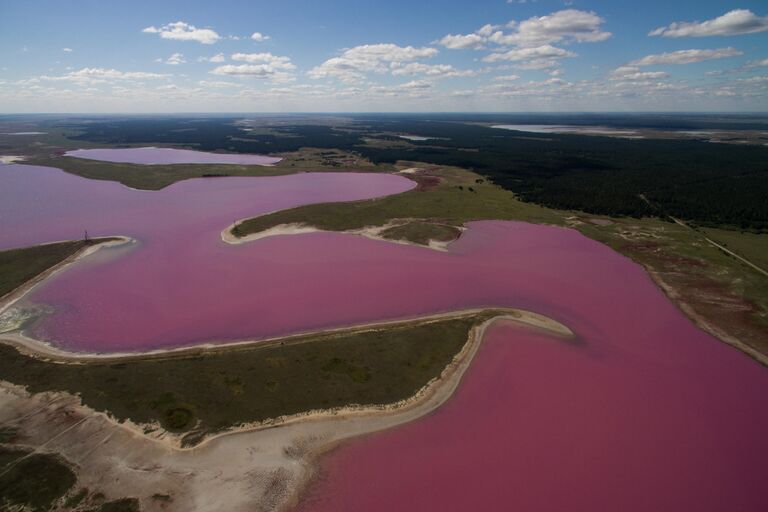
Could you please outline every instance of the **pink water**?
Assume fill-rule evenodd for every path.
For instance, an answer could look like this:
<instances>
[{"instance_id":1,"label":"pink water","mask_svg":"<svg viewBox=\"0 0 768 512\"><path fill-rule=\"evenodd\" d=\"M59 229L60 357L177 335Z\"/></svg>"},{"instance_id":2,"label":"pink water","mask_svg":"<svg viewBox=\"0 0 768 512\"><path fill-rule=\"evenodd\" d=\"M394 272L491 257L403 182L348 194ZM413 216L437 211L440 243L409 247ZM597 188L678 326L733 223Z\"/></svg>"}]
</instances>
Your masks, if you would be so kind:
<instances>
[{"instance_id":1,"label":"pink water","mask_svg":"<svg viewBox=\"0 0 768 512\"><path fill-rule=\"evenodd\" d=\"M348 442L325 458L320 478L298 509L302 511L444 511L595 512L610 511L633 512L759 512L768 510L768 433L767 371L730 349L666 314L655 337L609 320L576 322L577 328L591 331L583 346L571 346L523 328L508 326L493 327L454 397L432 415L399 428Z\"/></svg>"},{"instance_id":2,"label":"pink water","mask_svg":"<svg viewBox=\"0 0 768 512\"><path fill-rule=\"evenodd\" d=\"M214 153L182 149L168 148L145 147L139 148L82 149L65 152L66 156L111 162L143 164L147 165L156 164L226 164L249 165L272 165L283 159L277 157L249 154L234 154Z\"/></svg>"},{"instance_id":3,"label":"pink water","mask_svg":"<svg viewBox=\"0 0 768 512\"><path fill-rule=\"evenodd\" d=\"M340 234L323 233L270 238L232 247L219 241L219 231L234 219L306 202L368 197L407 189L412 183L395 176L332 174L185 181L159 192L133 191L112 183L87 181L51 169L14 165L0 167L0 246L18 246L41 241L76 237L85 226L94 234L127 234L141 240L137 248L109 250L59 275L32 295L31 301L53 305L55 312L38 323L33 333L73 349L105 351L146 349L212 340L258 338L318 328L484 305L520 307L551 315L577 332L577 343L570 344L512 326L494 327L454 398L430 417L388 432L357 440L333 452L325 461L322 481L313 489L304 510L406 510L763 511L768 503L768 397L768 372L746 356L699 331L662 295L639 266L572 230L513 222L477 222L445 253Z\"/></svg>"}]
</instances>

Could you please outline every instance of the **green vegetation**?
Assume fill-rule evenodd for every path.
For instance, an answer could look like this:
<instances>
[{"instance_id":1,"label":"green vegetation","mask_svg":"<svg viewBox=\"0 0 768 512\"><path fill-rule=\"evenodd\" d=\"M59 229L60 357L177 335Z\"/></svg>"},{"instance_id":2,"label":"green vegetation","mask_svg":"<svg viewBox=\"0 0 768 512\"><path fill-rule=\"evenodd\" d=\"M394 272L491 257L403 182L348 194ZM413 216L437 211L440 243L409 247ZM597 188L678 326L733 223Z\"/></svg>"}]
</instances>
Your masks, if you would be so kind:
<instances>
[{"instance_id":1,"label":"green vegetation","mask_svg":"<svg viewBox=\"0 0 768 512\"><path fill-rule=\"evenodd\" d=\"M76 175L90 179L116 181L132 188L148 190L159 190L176 182L192 178L209 178L239 176L261 177L266 176L277 176L310 171L316 172L331 171L335 172L352 171L377 171L388 170L391 166L385 165L374 165L358 155L340 151L316 150L309 148L305 148L294 153L286 154L284 160L273 166L202 164L147 165L106 162L72 157L43 155L30 158L23 163L28 164L55 167Z\"/></svg>"},{"instance_id":2,"label":"green vegetation","mask_svg":"<svg viewBox=\"0 0 768 512\"><path fill-rule=\"evenodd\" d=\"M456 226L419 221L413 221L405 224L392 227L381 232L380 235L385 238L395 240L406 240L427 246L431 240L442 242L448 242L458 238L461 232Z\"/></svg>"},{"instance_id":3,"label":"green vegetation","mask_svg":"<svg viewBox=\"0 0 768 512\"><path fill-rule=\"evenodd\" d=\"M0 510L17 510L17 507L36 512L49 510L54 503L63 497L76 482L76 475L62 459L55 455L38 453L32 454L28 451L14 448L0 447L0 462L4 463L0 470Z\"/></svg>"},{"instance_id":4,"label":"green vegetation","mask_svg":"<svg viewBox=\"0 0 768 512\"><path fill-rule=\"evenodd\" d=\"M388 404L407 398L440 373L465 344L470 329L476 322L489 318L490 314L427 322L414 321L391 325L383 328L302 336L278 343L267 343L213 350L198 350L161 356L139 356L128 359L70 364L54 363L23 355L10 346L0 346L0 379L27 386L31 392L56 390L79 394L85 404L99 411L108 411L119 419L130 419L141 423L160 422L166 429L179 432L195 431L186 442L194 443L207 434L240 424L308 411L358 404Z\"/></svg>"},{"instance_id":5,"label":"green vegetation","mask_svg":"<svg viewBox=\"0 0 768 512\"><path fill-rule=\"evenodd\" d=\"M65 499L64 504L64 508L73 508L80 504L88 495L88 490L85 488L83 488L76 492L77 493L72 494Z\"/></svg>"},{"instance_id":6,"label":"green vegetation","mask_svg":"<svg viewBox=\"0 0 768 512\"><path fill-rule=\"evenodd\" d=\"M279 120L267 130L246 132L233 119L219 118L110 119L65 125L81 132L72 139L105 144L181 144L201 150L262 153L290 152L307 146L356 152L378 164L407 160L472 169L528 201L558 209L575 209L590 213L620 216L654 216L656 212L638 197L642 194L676 217L714 226L732 226L758 231L768 228L768 149L758 144L713 144L698 140L666 139L635 139L566 134L541 134L495 129L489 125L510 123L599 124L618 128L699 129L705 128L766 130L765 117L667 116L528 116L471 114L433 115L358 115L341 122L337 119ZM430 140L406 142L396 135L404 133L425 136Z\"/></svg>"},{"instance_id":7,"label":"green vegetation","mask_svg":"<svg viewBox=\"0 0 768 512\"><path fill-rule=\"evenodd\" d=\"M586 222L576 226L585 235L606 244L649 269L657 272L664 282L673 287L681 296L676 302L684 302L709 323L762 353L768 355L768 339L765 334L768 327L768 278L707 242L701 232L672 223L654 219L617 219L609 225L601 226ZM729 233L734 244L730 249L749 259L759 252L759 243L764 243L768 235ZM730 232L716 231L722 236Z\"/></svg>"},{"instance_id":8,"label":"green vegetation","mask_svg":"<svg viewBox=\"0 0 768 512\"><path fill-rule=\"evenodd\" d=\"M552 210L517 200L514 195L491 183L481 180L478 175L461 169L428 166L414 179L438 178L440 183L425 190L417 189L400 194L377 199L353 202L306 205L253 218L240 223L234 235L240 237L259 232L283 223L306 223L321 229L340 231L358 229L368 226L380 226L397 219L419 219L423 221L390 232L391 237L402 237L421 244L425 237L437 234L439 240L446 240L449 233L456 232L446 225L460 226L467 221L485 219L514 219L541 223L562 224L562 216Z\"/></svg>"},{"instance_id":9,"label":"green vegetation","mask_svg":"<svg viewBox=\"0 0 768 512\"><path fill-rule=\"evenodd\" d=\"M586 216L544 208L518 200L512 193L490 183L477 181L477 174L459 169L427 166L415 179L438 177L442 180L437 186L374 200L345 203L331 203L303 206L250 219L240 224L235 235L240 236L258 232L282 223L304 223L328 230L347 230L370 226L379 226L403 217L420 219L395 228L393 238L404 239L423 244L426 238L441 239L435 229L444 226L457 226L467 221L485 219L509 219L571 226L591 238L606 244L649 269L658 272L666 283L676 288L691 307L710 322L761 352L768 355L768 343L765 334L768 323L768 279L706 242L700 232L657 219L616 218L607 225L596 225ZM717 241L726 242L729 248L755 262L765 261L767 235L716 230L703 230ZM422 166L413 162L410 166Z\"/></svg>"},{"instance_id":10,"label":"green vegetation","mask_svg":"<svg viewBox=\"0 0 768 512\"><path fill-rule=\"evenodd\" d=\"M724 246L750 261L759 267L764 269L768 269L768 233L762 234L710 228L702 229L703 233L714 241Z\"/></svg>"},{"instance_id":11,"label":"green vegetation","mask_svg":"<svg viewBox=\"0 0 768 512\"><path fill-rule=\"evenodd\" d=\"M110 239L94 239L86 241L84 240L55 243L24 248L0 251L0 297L4 296L48 269L63 261L87 246L108 240Z\"/></svg>"},{"instance_id":12,"label":"green vegetation","mask_svg":"<svg viewBox=\"0 0 768 512\"><path fill-rule=\"evenodd\" d=\"M93 160L59 156L61 157L38 157L27 160L24 164L47 166L59 168L67 172L90 179L116 181L132 188L150 190L159 190L178 181L192 178L205 177L236 176L269 176L282 175L291 173L276 167L202 164L146 165L104 162Z\"/></svg>"}]
</instances>

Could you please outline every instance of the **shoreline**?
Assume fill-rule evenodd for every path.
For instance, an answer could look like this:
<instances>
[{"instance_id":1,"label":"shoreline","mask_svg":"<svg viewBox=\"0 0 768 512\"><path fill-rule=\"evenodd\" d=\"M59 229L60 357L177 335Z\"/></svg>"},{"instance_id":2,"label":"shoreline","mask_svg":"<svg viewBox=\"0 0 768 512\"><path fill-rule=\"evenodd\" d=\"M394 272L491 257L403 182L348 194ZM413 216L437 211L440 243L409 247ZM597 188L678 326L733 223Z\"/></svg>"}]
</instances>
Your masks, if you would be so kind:
<instances>
[{"instance_id":1,"label":"shoreline","mask_svg":"<svg viewBox=\"0 0 768 512\"><path fill-rule=\"evenodd\" d=\"M53 276L63 271L68 267L80 260L96 252L102 248L111 247L115 247L123 245L136 243L136 240L130 237L120 235L99 237L101 239L109 239L111 240L98 241L92 245L82 248L58 263L40 273L0 298L0 315L7 311L14 304L23 298L36 287ZM37 247L70 241L65 240L63 241L56 241L37 244L29 247ZM7 333L0 333L1 337ZM12 247L10 250L17 249Z\"/></svg>"},{"instance_id":2,"label":"shoreline","mask_svg":"<svg viewBox=\"0 0 768 512\"><path fill-rule=\"evenodd\" d=\"M78 478L81 485L100 490L111 499L136 495L147 509L154 509L151 494L159 491L158 482L171 487L174 498L166 510L189 510L199 506L200 499L229 503L228 511L252 510L253 505L264 505L271 509L286 510L295 504L317 473L319 458L345 440L395 427L419 419L440 407L453 395L483 342L487 329L499 321L512 321L527 328L544 329L557 341L573 338L573 332L563 324L532 312L522 316L515 310L497 310L498 314L471 328L464 345L438 376L406 399L390 404L345 407L327 410L315 410L258 423L246 424L208 437L193 447L180 447L173 436L152 436L144 430L145 425L118 421L83 404L78 397L65 392L48 392L31 395L15 384L0 381L0 420L7 414L26 436L30 447L60 454L78 465ZM60 411L73 426L59 432L61 425L51 420ZM93 464L84 464L85 459L93 459ZM232 492L233 484L239 491Z\"/></svg>"},{"instance_id":3,"label":"shoreline","mask_svg":"<svg viewBox=\"0 0 768 512\"><path fill-rule=\"evenodd\" d=\"M430 240L428 246L402 239L393 239L382 237L381 233L388 229L406 224L412 219L396 219L401 222L390 221L380 226L368 226L357 229L339 231L322 229L303 223L285 223L276 225L268 229L236 238L231 231L244 221L259 217L257 216L238 220L221 231L220 237L223 242L232 245L240 245L267 238L278 236L298 235L312 233L337 233L364 237L369 239L435 250L448 253L450 244L458 240L461 235L453 240L447 241ZM463 233L467 228L463 226L458 229Z\"/></svg>"},{"instance_id":4,"label":"shoreline","mask_svg":"<svg viewBox=\"0 0 768 512\"><path fill-rule=\"evenodd\" d=\"M654 283L664 294L667 299L672 303L698 328L712 336L719 341L732 347L766 367L768 367L768 355L761 352L718 328L701 315L695 311L691 305L685 301L678 290L664 281L660 273L656 270L650 267L643 265L644 269Z\"/></svg>"},{"instance_id":5,"label":"shoreline","mask_svg":"<svg viewBox=\"0 0 768 512\"><path fill-rule=\"evenodd\" d=\"M305 342L305 338L327 335L359 333L409 323L428 323L436 321L463 318L488 312L497 311L516 319L521 323L540 328L562 335L572 335L571 330L558 321L531 311L515 308L494 307L490 306L432 313L416 316L402 317L300 332L287 335L256 339L248 339L217 342L213 341L187 346L146 350L147 351L105 353L95 352L76 352L57 347L50 343L26 336L18 330L0 334L0 343L12 346L26 356L37 357L64 363L80 363L92 361L104 362L131 359L151 359L169 357L182 357L187 355L256 347L266 348L281 344ZM14 302L20 299L40 282L33 284L18 297L14 298ZM0 306L0 313L4 310Z\"/></svg>"}]
</instances>

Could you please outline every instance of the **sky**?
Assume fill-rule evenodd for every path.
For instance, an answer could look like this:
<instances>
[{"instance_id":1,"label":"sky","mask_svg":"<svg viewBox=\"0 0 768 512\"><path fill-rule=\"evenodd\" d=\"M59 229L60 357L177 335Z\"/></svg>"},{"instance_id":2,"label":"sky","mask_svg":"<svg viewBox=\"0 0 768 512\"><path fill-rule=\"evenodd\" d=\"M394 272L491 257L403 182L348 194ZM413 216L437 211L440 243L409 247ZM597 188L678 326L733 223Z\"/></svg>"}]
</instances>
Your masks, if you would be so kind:
<instances>
[{"instance_id":1,"label":"sky","mask_svg":"<svg viewBox=\"0 0 768 512\"><path fill-rule=\"evenodd\" d=\"M768 112L768 4L764 1L667 0L624 1L614 0L287 0L217 1L0 0L0 113L333 112L410 112L723 111Z\"/></svg>"}]
</instances>

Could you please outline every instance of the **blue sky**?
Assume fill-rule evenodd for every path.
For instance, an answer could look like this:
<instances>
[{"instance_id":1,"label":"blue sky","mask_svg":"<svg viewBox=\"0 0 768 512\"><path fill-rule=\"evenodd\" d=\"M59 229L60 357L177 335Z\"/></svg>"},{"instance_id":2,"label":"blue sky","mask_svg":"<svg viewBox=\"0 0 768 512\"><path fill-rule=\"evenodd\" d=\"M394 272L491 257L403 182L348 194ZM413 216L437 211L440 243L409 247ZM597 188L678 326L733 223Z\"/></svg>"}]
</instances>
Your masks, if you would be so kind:
<instances>
[{"instance_id":1,"label":"blue sky","mask_svg":"<svg viewBox=\"0 0 768 512\"><path fill-rule=\"evenodd\" d=\"M758 1L652 0L639 3L610 0L336 1L281 0L196 2L164 1L143 2L0 0L0 112L295 112L334 111L768 111L768 5Z\"/></svg>"}]
</instances>

